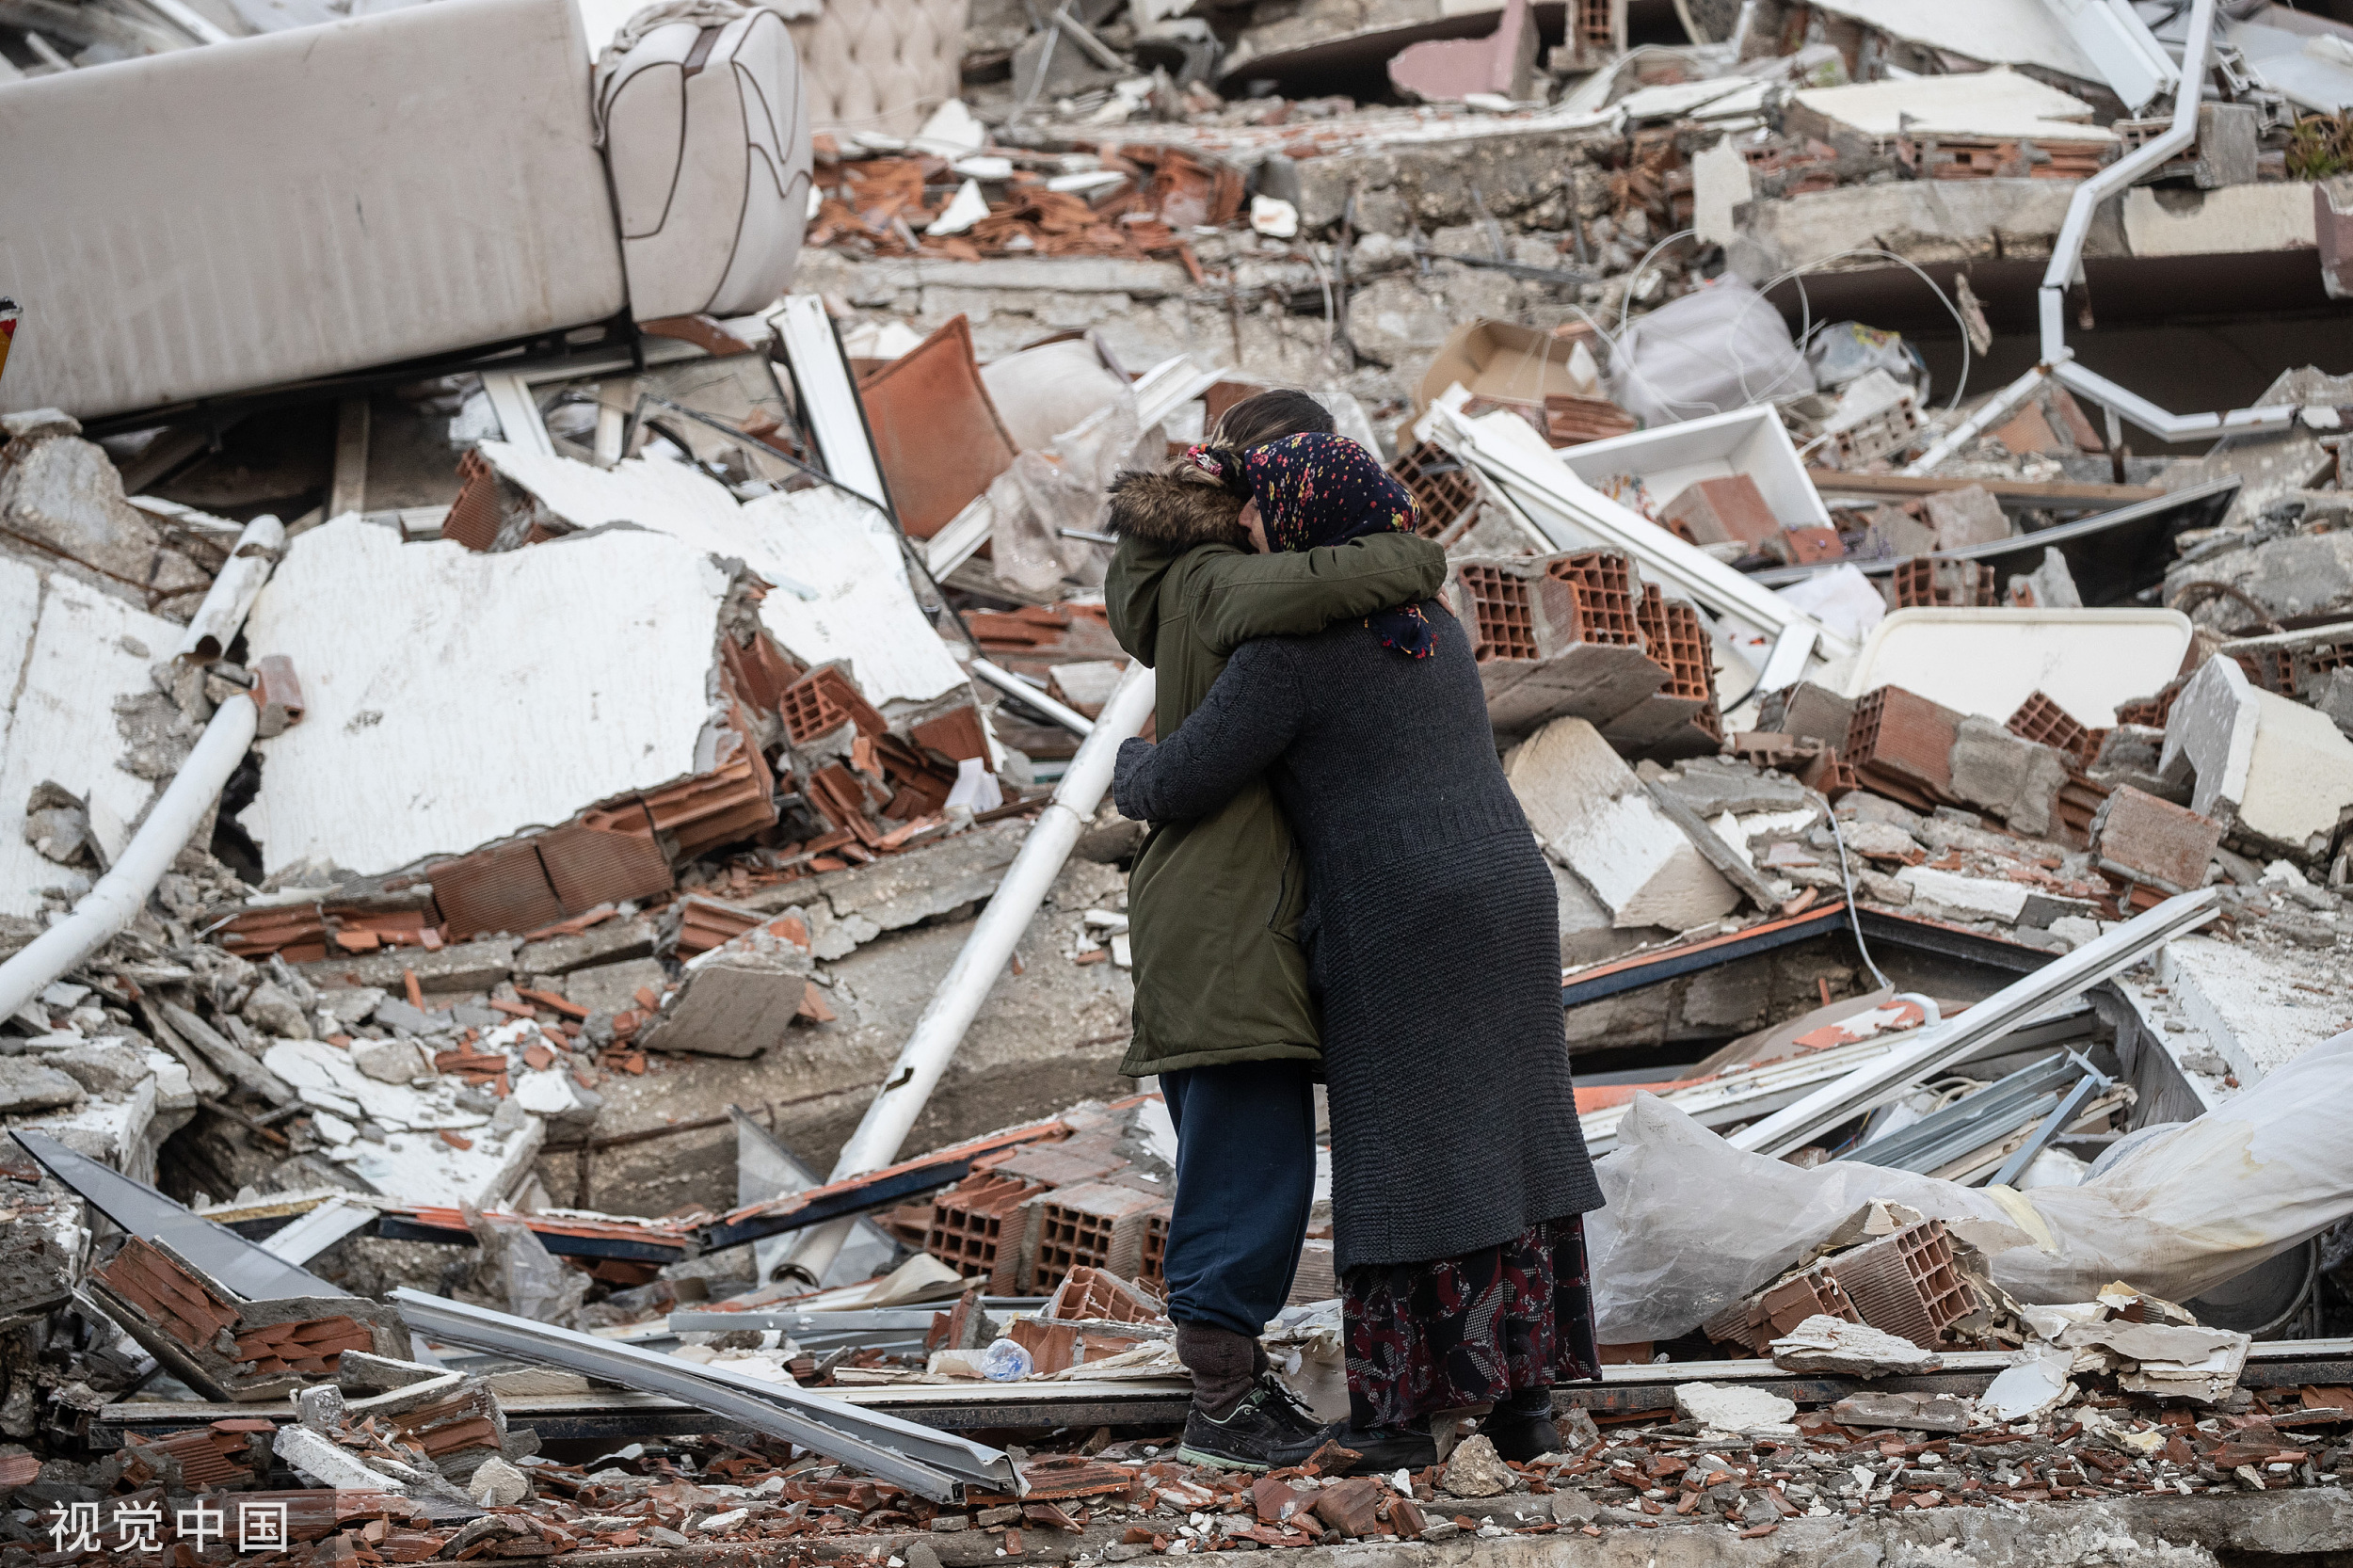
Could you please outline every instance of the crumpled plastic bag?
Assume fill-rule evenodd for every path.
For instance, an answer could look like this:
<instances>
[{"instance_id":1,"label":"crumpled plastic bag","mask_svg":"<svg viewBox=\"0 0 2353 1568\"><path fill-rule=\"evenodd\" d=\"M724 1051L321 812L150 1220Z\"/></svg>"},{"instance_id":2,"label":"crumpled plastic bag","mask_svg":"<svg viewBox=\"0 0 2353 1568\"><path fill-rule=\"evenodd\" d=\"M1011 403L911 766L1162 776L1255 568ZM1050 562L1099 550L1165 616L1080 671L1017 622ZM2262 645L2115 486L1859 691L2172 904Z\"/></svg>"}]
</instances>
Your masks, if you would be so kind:
<instances>
[{"instance_id":1,"label":"crumpled plastic bag","mask_svg":"<svg viewBox=\"0 0 2353 1568\"><path fill-rule=\"evenodd\" d=\"M1099 548L1084 540L1064 537L1062 529L1101 533L1108 514L1108 487L1123 470L1155 465L1164 442L1159 425L1141 431L1133 395L1123 391L1119 398L1056 438L1047 450L1021 452L989 488L991 567L999 581L1032 593L1045 593L1067 577L1100 579L1105 558Z\"/></svg>"},{"instance_id":2,"label":"crumpled plastic bag","mask_svg":"<svg viewBox=\"0 0 2353 1568\"><path fill-rule=\"evenodd\" d=\"M1737 275L1730 274L1635 321L1620 335L1610 356L1609 382L1611 400L1651 426L1673 424L1817 391L1813 372L1800 354L1778 310Z\"/></svg>"},{"instance_id":3,"label":"crumpled plastic bag","mask_svg":"<svg viewBox=\"0 0 2353 1568\"><path fill-rule=\"evenodd\" d=\"M1929 396L1929 376L1921 354L1897 331L1872 328L1852 320L1825 324L1805 346L1805 358L1821 391L1841 390L1874 370L1885 371L1897 384L1911 387L1923 401Z\"/></svg>"},{"instance_id":4,"label":"crumpled plastic bag","mask_svg":"<svg viewBox=\"0 0 2353 1568\"><path fill-rule=\"evenodd\" d=\"M467 1206L461 1215L481 1247L474 1267L474 1287L514 1316L567 1327L576 1326L576 1315L584 1304L590 1279L554 1257L522 1220L509 1214L487 1214Z\"/></svg>"},{"instance_id":5,"label":"crumpled plastic bag","mask_svg":"<svg viewBox=\"0 0 2353 1568\"><path fill-rule=\"evenodd\" d=\"M2353 1213L2353 1031L2322 1043L2212 1112L2146 1136L2082 1186L2018 1192L1961 1185L1847 1160L1807 1170L1737 1149L1657 1096L1640 1094L1620 1128L1617 1148L1595 1165L1608 1207L1585 1217L1599 1339L1607 1344L1682 1336L1797 1263L1845 1219L1874 1198L1893 1200L1946 1222L1957 1237L1989 1255L1993 1282L2025 1304L2086 1301L2116 1279L2171 1301L2190 1301Z\"/></svg>"}]
</instances>

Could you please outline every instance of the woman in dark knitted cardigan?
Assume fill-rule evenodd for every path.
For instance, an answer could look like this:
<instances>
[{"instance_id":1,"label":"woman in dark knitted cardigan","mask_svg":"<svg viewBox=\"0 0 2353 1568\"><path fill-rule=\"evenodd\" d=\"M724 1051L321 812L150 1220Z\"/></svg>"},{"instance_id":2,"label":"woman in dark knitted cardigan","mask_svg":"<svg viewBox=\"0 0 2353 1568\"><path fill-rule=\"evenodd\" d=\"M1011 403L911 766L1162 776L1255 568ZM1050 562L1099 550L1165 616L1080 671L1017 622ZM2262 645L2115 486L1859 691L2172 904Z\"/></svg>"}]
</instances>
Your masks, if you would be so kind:
<instances>
[{"instance_id":1,"label":"woman in dark knitted cardigan","mask_svg":"<svg viewBox=\"0 0 2353 1568\"><path fill-rule=\"evenodd\" d=\"M1114 797L1126 816L1160 822L1197 818L1260 776L1269 779L1305 852L1309 975L1321 1001L1333 1131L1336 1266L1342 1276L1351 1422L1337 1437L1371 1469L1434 1463L1428 1416L1491 1402L1483 1428L1506 1457L1527 1460L1557 1444L1548 1393L1556 1379L1598 1377L1579 1216L1602 1204L1579 1131L1564 1040L1554 882L1499 766L1470 643L1444 606L1431 600L1306 636L1260 638L1239 648L1201 706L1161 743L1126 742L1117 759ZM1247 488L1267 550L1295 552L1413 524L1412 500L1363 448L1338 436L1301 435L1251 450L1227 483Z\"/></svg>"}]
</instances>

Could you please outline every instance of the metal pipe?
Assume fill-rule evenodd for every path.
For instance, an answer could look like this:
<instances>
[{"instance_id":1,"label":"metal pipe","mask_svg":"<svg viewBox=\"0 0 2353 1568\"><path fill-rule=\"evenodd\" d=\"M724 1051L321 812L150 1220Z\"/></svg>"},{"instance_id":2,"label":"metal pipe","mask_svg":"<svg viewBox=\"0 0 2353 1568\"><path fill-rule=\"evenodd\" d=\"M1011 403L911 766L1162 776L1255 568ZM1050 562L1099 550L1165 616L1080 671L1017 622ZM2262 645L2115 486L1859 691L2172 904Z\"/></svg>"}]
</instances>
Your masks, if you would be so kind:
<instances>
[{"instance_id":1,"label":"metal pipe","mask_svg":"<svg viewBox=\"0 0 2353 1568\"><path fill-rule=\"evenodd\" d=\"M2216 918L2219 897L2213 888L2201 888L2169 899L2025 976L1941 1025L1922 1029L1912 1045L1829 1084L1801 1100L1731 1135L1726 1141L1737 1149L1777 1157L1893 1099L1980 1046L2010 1032L2049 1004L2079 995L2153 952L2167 942Z\"/></svg>"},{"instance_id":2,"label":"metal pipe","mask_svg":"<svg viewBox=\"0 0 2353 1568\"><path fill-rule=\"evenodd\" d=\"M1019 1493L1027 1487L1005 1453L951 1433L784 1384L767 1383L718 1365L698 1366L634 1346L402 1288L385 1296L412 1329L434 1338L578 1371L627 1387L663 1394L857 1467L924 1496L946 1501L964 1484L1000 1493Z\"/></svg>"},{"instance_id":3,"label":"metal pipe","mask_svg":"<svg viewBox=\"0 0 2353 1568\"><path fill-rule=\"evenodd\" d=\"M1155 708L1156 683L1153 670L1135 661L1128 668L937 989L856 1128L840 1152L829 1179L838 1180L890 1166L976 1016L1110 785L1119 746L1139 733ZM790 1261L814 1278L824 1278L853 1222L840 1220L808 1228Z\"/></svg>"},{"instance_id":4,"label":"metal pipe","mask_svg":"<svg viewBox=\"0 0 2353 1568\"><path fill-rule=\"evenodd\" d=\"M1900 471L1909 477L1930 474L1937 465L2004 417L2034 392L2052 371L2052 367L2039 362L1988 401L1961 424L1937 440L1922 456Z\"/></svg>"},{"instance_id":5,"label":"metal pipe","mask_svg":"<svg viewBox=\"0 0 2353 1568\"><path fill-rule=\"evenodd\" d=\"M285 544L285 530L278 517L264 514L247 524L231 553L192 618L174 654L180 662L208 662L221 658L234 640Z\"/></svg>"},{"instance_id":6,"label":"metal pipe","mask_svg":"<svg viewBox=\"0 0 2353 1568\"><path fill-rule=\"evenodd\" d=\"M180 770L113 867L69 914L0 966L0 1017L9 1016L117 934L136 916L246 755L255 736L259 714L251 696L238 695L219 707Z\"/></svg>"},{"instance_id":7,"label":"metal pipe","mask_svg":"<svg viewBox=\"0 0 2353 1568\"><path fill-rule=\"evenodd\" d=\"M2281 406L2234 410L2225 414L2174 415L2073 364L2065 341L2064 295L2081 270L2081 253L2098 205L2159 167L2194 141L2217 7L2216 0L2193 0L2170 124L2163 134L2077 185L2038 293L2042 365L2069 387L2133 420L2169 442L2233 431L2282 428L2296 418L2295 407Z\"/></svg>"},{"instance_id":8,"label":"metal pipe","mask_svg":"<svg viewBox=\"0 0 2353 1568\"><path fill-rule=\"evenodd\" d=\"M1095 722L1050 696L1016 675L986 660L975 659L970 664L970 673L1083 738L1094 732Z\"/></svg>"}]
</instances>

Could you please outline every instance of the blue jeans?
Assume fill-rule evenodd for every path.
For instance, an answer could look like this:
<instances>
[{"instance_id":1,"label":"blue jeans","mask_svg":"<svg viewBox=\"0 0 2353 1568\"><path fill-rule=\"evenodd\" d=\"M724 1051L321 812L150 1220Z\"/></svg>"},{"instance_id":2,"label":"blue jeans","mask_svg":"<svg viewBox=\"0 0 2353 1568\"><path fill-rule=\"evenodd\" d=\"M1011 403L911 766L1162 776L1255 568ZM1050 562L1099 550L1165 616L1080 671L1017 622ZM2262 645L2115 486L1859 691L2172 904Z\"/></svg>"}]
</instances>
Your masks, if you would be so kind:
<instances>
[{"instance_id":1,"label":"blue jeans","mask_svg":"<svg viewBox=\"0 0 2353 1568\"><path fill-rule=\"evenodd\" d=\"M1273 1060L1191 1069L1160 1074L1160 1085L1178 1137L1175 1205L1164 1266L1171 1320L1229 1330L1255 1339L1288 1303L1311 1208L1315 1172L1313 1064Z\"/></svg>"}]
</instances>

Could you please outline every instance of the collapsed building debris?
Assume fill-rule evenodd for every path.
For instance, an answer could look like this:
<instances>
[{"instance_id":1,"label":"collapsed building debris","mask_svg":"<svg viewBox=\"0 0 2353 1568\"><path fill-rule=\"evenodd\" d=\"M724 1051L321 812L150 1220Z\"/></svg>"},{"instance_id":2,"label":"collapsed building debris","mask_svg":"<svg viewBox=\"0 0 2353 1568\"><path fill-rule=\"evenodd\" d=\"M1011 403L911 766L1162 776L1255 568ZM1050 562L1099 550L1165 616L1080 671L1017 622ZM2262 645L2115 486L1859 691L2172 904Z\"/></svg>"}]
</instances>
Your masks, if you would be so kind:
<instances>
[{"instance_id":1,"label":"collapsed building debris","mask_svg":"<svg viewBox=\"0 0 2353 1568\"><path fill-rule=\"evenodd\" d=\"M2349 1454L2342 1086L2353 722L2339 376L2353 25L2281 7L1777 5L1009 7L618 15L521 0L456 10L45 0L0 14L0 123L107 201L108 267L3 241L0 516L0 1123L34 1159L0 1161L0 1417L15 1545L59 1563L116 1545L49 1533L80 1508L273 1511L296 1559L341 1562L712 1547L951 1563L1689 1528L1793 1555L2117 1531L2246 1555L2280 1493L2338 1488ZM1469 1424L1441 1465L1376 1478L1334 1449L1263 1479L1193 1469L1169 1452L1188 1395L1162 1295L1176 1176L1166 1107L1113 1072L1128 1023L1125 873L1144 830L1098 808L1111 755L1151 706L1103 611L1103 485L1203 438L1252 391L1297 383L1409 486L1476 653L1500 760L1554 873L1577 1106L1611 1201L1592 1222L1605 1377L1556 1391L1561 1451L1512 1464ZM1328 1191L1269 1352L1321 1417L1347 1408ZM267 143L285 179L232 213L188 200ZM324 188L407 235L399 260L298 204ZM473 150L475 178L421 209L412 170ZM430 97L351 113L352 82L415 78ZM227 267L284 292L212 300L199 282ZM2213 353L2165 336L2194 296Z\"/></svg>"}]
</instances>

